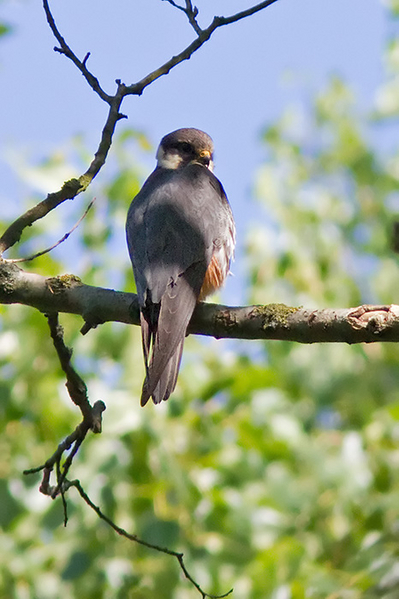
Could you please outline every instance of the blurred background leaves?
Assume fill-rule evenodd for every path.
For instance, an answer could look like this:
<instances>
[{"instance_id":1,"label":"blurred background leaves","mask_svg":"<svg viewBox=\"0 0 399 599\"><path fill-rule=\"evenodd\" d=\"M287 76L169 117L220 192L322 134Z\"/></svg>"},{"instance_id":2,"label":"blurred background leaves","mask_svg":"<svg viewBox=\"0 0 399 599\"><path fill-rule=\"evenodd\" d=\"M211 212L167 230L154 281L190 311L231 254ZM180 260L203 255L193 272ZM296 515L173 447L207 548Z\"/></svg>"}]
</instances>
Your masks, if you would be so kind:
<instances>
[{"instance_id":1,"label":"blurred background leaves","mask_svg":"<svg viewBox=\"0 0 399 599\"><path fill-rule=\"evenodd\" d=\"M165 405L138 407L143 371L139 328L110 323L80 337L81 319L62 314L67 343L74 347L74 363L88 384L92 402L101 398L107 404L102 435L88 437L72 469L94 502L119 525L149 541L184 552L189 570L205 590L221 594L234 586L234 599L359 599L397 599L399 592L399 352L395 343L364 346L324 345L304 346L283 342L233 342L188 338L177 392ZM309 106L292 105L263 130L265 161L254 182L253 192L263 216L249 233L245 249L247 303L285 302L290 305L347 307L365 303L398 303L398 263L392 248L392 231L399 212L399 155L397 146L388 153L371 142L373 129L390 126L399 116L399 39L390 39L386 53L387 80L376 95L374 111L364 115L349 84L334 76ZM22 470L43 463L80 419L64 390L64 381L42 315L24 306L0 306L0 456L0 597L7 599L55 599L194 598L200 595L184 580L174 560L119 538L84 505L72 488L68 495L69 523L64 529L61 501L52 502L38 493L39 476L23 477ZM97 201L87 218L65 244L25 267L46 275L75 272L87 283L135 291L124 243L124 221L128 205L143 181L147 168L140 168L154 151L143 132L127 130L117 136L106 168L87 193ZM37 195L26 199L26 207L41 199L39 188L50 191L56 170L81 172L88 156L84 138L77 136L41 164L29 169L21 158L16 165L21 177L36 182ZM81 216L83 201L67 203L28 230L14 255L27 255L54 242Z\"/></svg>"}]
</instances>

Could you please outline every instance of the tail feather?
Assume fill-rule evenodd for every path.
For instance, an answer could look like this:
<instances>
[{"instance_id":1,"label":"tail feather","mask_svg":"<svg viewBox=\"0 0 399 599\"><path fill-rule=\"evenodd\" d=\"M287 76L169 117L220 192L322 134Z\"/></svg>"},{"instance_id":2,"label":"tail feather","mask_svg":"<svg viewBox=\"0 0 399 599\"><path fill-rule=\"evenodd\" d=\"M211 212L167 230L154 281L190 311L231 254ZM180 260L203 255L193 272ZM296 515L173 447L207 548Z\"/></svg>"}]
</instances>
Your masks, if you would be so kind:
<instances>
[{"instance_id":1,"label":"tail feather","mask_svg":"<svg viewBox=\"0 0 399 599\"><path fill-rule=\"evenodd\" d=\"M141 405L145 405L151 396L155 404L167 399L175 388L180 364L187 327L195 307L207 266L200 262L191 266L173 285L169 285L162 298L160 304L151 305L143 309L141 318L143 349L146 368L146 376L143 386L141 401Z\"/></svg>"},{"instance_id":2,"label":"tail feather","mask_svg":"<svg viewBox=\"0 0 399 599\"><path fill-rule=\"evenodd\" d=\"M151 383L151 379L147 376L144 382L141 398L141 405L144 406L152 396L154 404L159 404L162 400L166 401L175 389L183 351L184 339L183 339L178 346L175 353L173 354L161 375L152 394L150 391L152 386Z\"/></svg>"},{"instance_id":3,"label":"tail feather","mask_svg":"<svg viewBox=\"0 0 399 599\"><path fill-rule=\"evenodd\" d=\"M146 371L147 374L148 370L148 363L150 350L151 340L151 336L150 325L146 318L144 317L143 312L140 312L140 319L142 338L142 344L144 360Z\"/></svg>"}]
</instances>

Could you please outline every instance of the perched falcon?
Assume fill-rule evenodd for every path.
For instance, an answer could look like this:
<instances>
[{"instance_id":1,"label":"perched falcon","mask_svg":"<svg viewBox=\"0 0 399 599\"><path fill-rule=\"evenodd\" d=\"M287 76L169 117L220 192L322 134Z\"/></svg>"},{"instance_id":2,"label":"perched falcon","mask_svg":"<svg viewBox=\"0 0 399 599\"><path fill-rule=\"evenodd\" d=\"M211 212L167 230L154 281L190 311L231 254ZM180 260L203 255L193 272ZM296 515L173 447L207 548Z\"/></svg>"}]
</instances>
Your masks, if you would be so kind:
<instances>
[{"instance_id":1,"label":"perched falcon","mask_svg":"<svg viewBox=\"0 0 399 599\"><path fill-rule=\"evenodd\" d=\"M146 374L141 397L141 405L145 405L151 396L155 404L168 399L176 385L186 331L197 302L218 289L227 277L235 246L235 227L232 212L222 185L213 173L213 141L205 132L191 128L183 128L166 135L161 141L157 153L157 165L130 206L126 222L127 241L140 303L142 340Z\"/></svg>"}]
</instances>

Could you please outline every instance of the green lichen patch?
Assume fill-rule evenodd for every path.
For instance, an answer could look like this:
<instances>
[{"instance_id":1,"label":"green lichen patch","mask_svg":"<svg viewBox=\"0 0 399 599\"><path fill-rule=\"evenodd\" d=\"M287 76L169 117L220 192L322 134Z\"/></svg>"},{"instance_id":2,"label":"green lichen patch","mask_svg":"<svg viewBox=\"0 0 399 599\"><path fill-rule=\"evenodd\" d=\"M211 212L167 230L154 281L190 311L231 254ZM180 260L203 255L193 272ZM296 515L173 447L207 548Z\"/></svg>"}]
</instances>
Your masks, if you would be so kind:
<instances>
[{"instance_id":1,"label":"green lichen patch","mask_svg":"<svg viewBox=\"0 0 399 599\"><path fill-rule=\"evenodd\" d=\"M263 330L270 328L286 327L288 323L288 317L302 308L300 307L291 307L281 303L274 303L255 307L252 313L254 316L262 318L262 326Z\"/></svg>"},{"instance_id":2,"label":"green lichen patch","mask_svg":"<svg viewBox=\"0 0 399 599\"><path fill-rule=\"evenodd\" d=\"M55 277L49 278L45 281L52 293L60 293L65 290L73 287L78 286L83 284L80 278L75 275L71 274L62 275Z\"/></svg>"}]
</instances>

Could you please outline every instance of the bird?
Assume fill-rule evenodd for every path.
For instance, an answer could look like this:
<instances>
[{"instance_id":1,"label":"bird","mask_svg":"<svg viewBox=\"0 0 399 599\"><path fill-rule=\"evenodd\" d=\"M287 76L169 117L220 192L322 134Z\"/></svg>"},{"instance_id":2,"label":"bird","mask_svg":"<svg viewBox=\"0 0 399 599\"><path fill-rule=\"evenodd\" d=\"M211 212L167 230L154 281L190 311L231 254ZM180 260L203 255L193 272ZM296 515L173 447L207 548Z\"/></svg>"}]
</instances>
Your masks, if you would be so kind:
<instances>
[{"instance_id":1,"label":"bird","mask_svg":"<svg viewBox=\"0 0 399 599\"><path fill-rule=\"evenodd\" d=\"M126 231L128 249L133 269L139 303L143 353L146 373L141 395L141 406L145 405L151 397L156 405L168 399L175 389L188 325L197 303L221 287L229 273L235 245L235 224L231 208L222 184L213 173L214 144L211 137L203 131L193 128L181 128L164 136L159 145L156 156L157 164L130 205L127 216Z\"/></svg>"}]
</instances>

